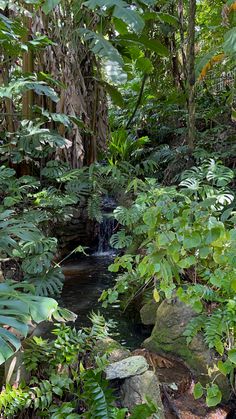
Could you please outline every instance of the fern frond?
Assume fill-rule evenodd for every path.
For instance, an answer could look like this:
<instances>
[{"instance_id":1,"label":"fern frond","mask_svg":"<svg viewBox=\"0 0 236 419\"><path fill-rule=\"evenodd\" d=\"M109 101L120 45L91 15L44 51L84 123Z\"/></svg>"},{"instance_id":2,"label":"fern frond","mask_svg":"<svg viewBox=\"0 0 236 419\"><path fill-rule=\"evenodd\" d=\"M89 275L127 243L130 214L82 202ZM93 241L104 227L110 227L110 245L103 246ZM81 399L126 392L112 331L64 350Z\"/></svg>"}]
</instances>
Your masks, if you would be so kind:
<instances>
[{"instance_id":1,"label":"fern frond","mask_svg":"<svg viewBox=\"0 0 236 419\"><path fill-rule=\"evenodd\" d=\"M204 332L205 340L210 348L214 348L222 355L224 350L222 342L223 334L227 331L225 331L222 312L218 310L214 313L211 314L207 319Z\"/></svg>"},{"instance_id":2,"label":"fern frond","mask_svg":"<svg viewBox=\"0 0 236 419\"><path fill-rule=\"evenodd\" d=\"M90 195L88 199L87 208L88 216L91 220L94 219L100 223L101 223L103 218L101 210L102 201L101 200L101 196L95 193L91 195Z\"/></svg>"},{"instance_id":3,"label":"fern frond","mask_svg":"<svg viewBox=\"0 0 236 419\"><path fill-rule=\"evenodd\" d=\"M189 344L192 340L204 327L205 322L206 320L206 316L203 315L195 317L189 321L183 335L187 337L187 344Z\"/></svg>"}]
</instances>

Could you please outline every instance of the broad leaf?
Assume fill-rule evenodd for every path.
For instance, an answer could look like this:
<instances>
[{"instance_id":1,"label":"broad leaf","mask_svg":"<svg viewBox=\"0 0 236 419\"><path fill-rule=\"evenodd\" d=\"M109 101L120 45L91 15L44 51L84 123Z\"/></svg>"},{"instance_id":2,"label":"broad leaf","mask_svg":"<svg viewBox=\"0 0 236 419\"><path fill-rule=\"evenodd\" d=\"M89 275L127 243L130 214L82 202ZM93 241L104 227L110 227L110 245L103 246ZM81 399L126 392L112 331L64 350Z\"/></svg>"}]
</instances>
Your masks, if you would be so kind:
<instances>
[{"instance_id":1,"label":"broad leaf","mask_svg":"<svg viewBox=\"0 0 236 419\"><path fill-rule=\"evenodd\" d=\"M125 65L124 64L123 59L116 48L112 47L114 46L100 34L98 34L90 30L82 28L78 29L79 34L83 37L83 39L89 43L90 48L94 53L96 55L103 59L112 61L116 62L121 66Z\"/></svg>"},{"instance_id":2,"label":"broad leaf","mask_svg":"<svg viewBox=\"0 0 236 419\"><path fill-rule=\"evenodd\" d=\"M224 52L230 55L234 54L236 51L236 27L234 27L225 33L224 42L223 46Z\"/></svg>"},{"instance_id":3,"label":"broad leaf","mask_svg":"<svg viewBox=\"0 0 236 419\"><path fill-rule=\"evenodd\" d=\"M122 0L88 0L83 4L87 7L93 10L100 7L102 13L106 12L106 10L111 10L114 17L120 19L128 25L129 29L137 33L139 33L143 30L144 26L144 22L137 10L131 9L128 3Z\"/></svg>"},{"instance_id":4,"label":"broad leaf","mask_svg":"<svg viewBox=\"0 0 236 419\"><path fill-rule=\"evenodd\" d=\"M62 0L45 0L44 5L43 3L42 10L43 10L45 14L49 14L60 2Z\"/></svg>"}]
</instances>

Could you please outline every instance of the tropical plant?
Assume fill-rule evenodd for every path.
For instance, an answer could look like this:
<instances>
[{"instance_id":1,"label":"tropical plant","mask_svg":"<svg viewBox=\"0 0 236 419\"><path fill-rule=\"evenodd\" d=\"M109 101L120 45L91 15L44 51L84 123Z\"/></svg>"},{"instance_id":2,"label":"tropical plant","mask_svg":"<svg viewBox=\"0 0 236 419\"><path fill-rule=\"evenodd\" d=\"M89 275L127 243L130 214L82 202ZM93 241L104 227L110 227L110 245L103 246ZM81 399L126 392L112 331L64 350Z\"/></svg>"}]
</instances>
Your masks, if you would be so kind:
<instances>
[{"instance_id":1,"label":"tropical plant","mask_svg":"<svg viewBox=\"0 0 236 419\"><path fill-rule=\"evenodd\" d=\"M59 325L53 332L57 339L50 341L35 337L27 340L24 355L25 366L33 375L28 385L24 384L17 388L7 385L0 395L0 412L3 412L5 417L9 418L16 415L32 417L36 415L42 415L47 418L87 418L116 419L125 418L128 412L126 408L122 409L114 406L115 399L113 392L102 374L107 364L106 356L99 358L93 355L93 349L97 342L109 333L109 325L101 315L92 313L91 318L93 324L92 328L77 331L64 325ZM146 404L136 407L130 418L136 419L140 413L144 419L150 417L151 413L156 413L157 407L149 399ZM88 366L88 354L90 354L90 358Z\"/></svg>"},{"instance_id":2,"label":"tropical plant","mask_svg":"<svg viewBox=\"0 0 236 419\"><path fill-rule=\"evenodd\" d=\"M115 234L112 241L116 248L136 249L136 253L127 253L117 257L109 269L114 272L122 271L113 290L107 290L102 293L101 300L111 302L119 298L119 294L127 294L129 302L146 289L152 287L153 291L153 298L157 301L164 298L170 299L173 295L177 295L180 300L192 306L198 316L191 321L185 333L189 342L199 331L203 331L207 345L215 349L221 357L227 359L227 364L234 371L233 354L235 350L234 333L236 326L234 320L234 288L235 264L234 195L228 186L234 176L233 172L218 162L211 160L205 162L198 168L185 172L179 188L173 187L160 187L154 182L147 182L144 191L137 193L137 198L130 208L118 207L114 212L114 217L124 228ZM214 391L211 385L207 394L207 405L213 405L213 396L209 399L209 394ZM217 386L216 405L220 400L220 391ZM219 370L224 373L223 368L220 362Z\"/></svg>"}]
</instances>

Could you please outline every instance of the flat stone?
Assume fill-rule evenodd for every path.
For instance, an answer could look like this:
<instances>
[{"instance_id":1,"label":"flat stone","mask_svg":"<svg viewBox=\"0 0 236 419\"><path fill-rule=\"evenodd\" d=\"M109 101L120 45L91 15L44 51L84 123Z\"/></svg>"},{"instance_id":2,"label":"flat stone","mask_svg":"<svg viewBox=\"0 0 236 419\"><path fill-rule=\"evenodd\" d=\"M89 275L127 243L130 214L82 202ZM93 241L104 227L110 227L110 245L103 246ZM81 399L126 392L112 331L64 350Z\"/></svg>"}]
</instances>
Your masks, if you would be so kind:
<instances>
[{"instance_id":1,"label":"flat stone","mask_svg":"<svg viewBox=\"0 0 236 419\"><path fill-rule=\"evenodd\" d=\"M108 365L105 371L106 375L106 378L109 380L118 379L122 379L126 378L143 373L149 369L149 366L146 360L143 356L132 356L117 362L111 363L113 364Z\"/></svg>"}]
</instances>

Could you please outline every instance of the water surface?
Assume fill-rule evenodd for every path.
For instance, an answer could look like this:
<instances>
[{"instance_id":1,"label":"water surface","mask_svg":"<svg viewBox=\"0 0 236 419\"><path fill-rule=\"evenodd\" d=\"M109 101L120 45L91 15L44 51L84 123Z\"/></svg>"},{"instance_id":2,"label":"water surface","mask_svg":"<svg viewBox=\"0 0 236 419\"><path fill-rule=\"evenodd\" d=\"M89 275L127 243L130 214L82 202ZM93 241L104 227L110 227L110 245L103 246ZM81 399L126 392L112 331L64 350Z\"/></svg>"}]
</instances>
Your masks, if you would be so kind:
<instances>
[{"instance_id":1,"label":"water surface","mask_svg":"<svg viewBox=\"0 0 236 419\"><path fill-rule=\"evenodd\" d=\"M113 262L113 256L109 254L105 254L101 256L92 255L79 260L69 262L63 266L63 269L66 279L62 294L62 305L69 309L78 315L75 325L77 329L91 324L88 318L89 313L99 311L108 320L112 320L118 324L113 332L120 334L116 338L123 344L132 349L138 347L145 338L143 329L141 325L135 323L134 319L130 318L122 312L117 304L110 305L105 310L98 301L103 290L113 286L115 279L115 274L108 271L108 266Z\"/></svg>"}]
</instances>

